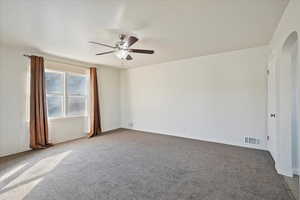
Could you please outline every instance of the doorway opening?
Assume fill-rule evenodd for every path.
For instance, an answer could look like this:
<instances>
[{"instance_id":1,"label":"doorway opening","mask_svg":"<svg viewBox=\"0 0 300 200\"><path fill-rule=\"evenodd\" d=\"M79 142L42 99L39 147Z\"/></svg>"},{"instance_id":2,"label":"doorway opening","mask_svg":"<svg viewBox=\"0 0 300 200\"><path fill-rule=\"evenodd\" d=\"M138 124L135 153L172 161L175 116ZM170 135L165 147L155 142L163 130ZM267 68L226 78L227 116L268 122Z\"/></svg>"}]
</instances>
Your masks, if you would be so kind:
<instances>
[{"instance_id":1,"label":"doorway opening","mask_svg":"<svg viewBox=\"0 0 300 200\"><path fill-rule=\"evenodd\" d=\"M296 32L294 32L289 35L284 44L282 49L282 53L279 59L277 83L278 83L277 87L278 91L277 101L279 118L277 126L278 134L277 147L278 145L278 159L280 170L283 174L288 176L292 176L299 173L300 161L300 155L299 142L300 138L299 134L300 126L300 70L298 64L298 36Z\"/></svg>"}]
</instances>

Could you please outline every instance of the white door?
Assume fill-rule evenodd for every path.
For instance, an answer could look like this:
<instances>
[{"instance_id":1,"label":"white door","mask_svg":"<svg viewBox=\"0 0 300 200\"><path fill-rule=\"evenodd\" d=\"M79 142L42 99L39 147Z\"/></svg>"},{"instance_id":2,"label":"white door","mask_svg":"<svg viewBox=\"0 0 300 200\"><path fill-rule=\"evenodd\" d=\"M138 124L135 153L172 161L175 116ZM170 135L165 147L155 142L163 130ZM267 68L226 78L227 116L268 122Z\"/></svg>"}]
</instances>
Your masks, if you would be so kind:
<instances>
[{"instance_id":1,"label":"white door","mask_svg":"<svg viewBox=\"0 0 300 200\"><path fill-rule=\"evenodd\" d=\"M267 103L267 129L268 127L267 136L267 142L268 148L273 157L275 161L277 156L276 148L277 140L276 136L277 124L276 119L277 121L277 112L276 114L277 109L276 98L277 100L276 91L276 66L274 61L271 61L268 66L267 73L267 88L268 92Z\"/></svg>"}]
</instances>

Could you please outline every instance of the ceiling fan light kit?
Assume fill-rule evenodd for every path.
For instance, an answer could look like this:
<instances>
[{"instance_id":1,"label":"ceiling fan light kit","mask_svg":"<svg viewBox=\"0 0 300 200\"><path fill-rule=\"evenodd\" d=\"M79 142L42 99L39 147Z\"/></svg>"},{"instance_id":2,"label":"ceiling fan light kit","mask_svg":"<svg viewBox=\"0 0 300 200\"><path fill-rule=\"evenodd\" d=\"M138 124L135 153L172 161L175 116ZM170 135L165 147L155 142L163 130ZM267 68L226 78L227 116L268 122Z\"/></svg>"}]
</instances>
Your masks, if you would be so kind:
<instances>
[{"instance_id":1,"label":"ceiling fan light kit","mask_svg":"<svg viewBox=\"0 0 300 200\"><path fill-rule=\"evenodd\" d=\"M115 54L118 58L122 59L126 59L129 54L129 52L125 50L118 50L120 51L116 51Z\"/></svg>"},{"instance_id":2,"label":"ceiling fan light kit","mask_svg":"<svg viewBox=\"0 0 300 200\"><path fill-rule=\"evenodd\" d=\"M122 34L119 36L120 40L116 42L117 43L113 46L102 43L91 41L88 43L104 46L113 49L113 50L95 54L98 55L102 55L114 53L119 59L126 60L128 61L133 59L131 55L129 53L149 54L153 54L154 52L153 50L137 49L131 49L130 47L138 41L138 38L134 36L130 36L123 34Z\"/></svg>"}]
</instances>

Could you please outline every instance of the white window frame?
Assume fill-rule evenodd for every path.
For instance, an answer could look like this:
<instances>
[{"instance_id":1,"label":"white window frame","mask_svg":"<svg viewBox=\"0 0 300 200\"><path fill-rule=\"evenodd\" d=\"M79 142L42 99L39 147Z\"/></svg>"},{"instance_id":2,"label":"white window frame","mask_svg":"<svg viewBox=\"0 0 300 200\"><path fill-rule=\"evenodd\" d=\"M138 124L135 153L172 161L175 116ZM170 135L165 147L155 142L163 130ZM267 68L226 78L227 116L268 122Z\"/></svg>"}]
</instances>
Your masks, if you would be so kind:
<instances>
[{"instance_id":1,"label":"white window frame","mask_svg":"<svg viewBox=\"0 0 300 200\"><path fill-rule=\"evenodd\" d=\"M65 72L65 106L66 104L65 108L65 112L64 112L67 118L68 117L87 117L88 115L88 105L87 107L88 99L88 88L86 88L87 92L87 94L85 95L68 95L67 82L67 77L68 73L70 75L80 76L85 77L88 82L88 78L87 75L82 74L73 72ZM84 97L85 99L85 113L82 115L72 115L68 114L68 110L67 108L69 97Z\"/></svg>"},{"instance_id":2,"label":"white window frame","mask_svg":"<svg viewBox=\"0 0 300 200\"><path fill-rule=\"evenodd\" d=\"M86 88L87 90L87 94L85 95L68 95L67 86L67 75L69 74L79 76L86 77L88 82L88 76L84 74L72 72L56 70L54 70L46 68L45 71L45 73L49 72L62 74L63 76L63 93L56 93L58 94L52 93L48 94L47 89L46 92L46 98L49 96L62 96L63 101L62 106L62 111L63 115L62 116L54 117L49 117L49 115L48 114L48 119L52 120L53 119L70 118L79 117L88 117L88 104L87 106L88 100L88 88ZM72 115L68 114L67 106L68 104L68 97L84 97L85 99L85 113L81 115ZM47 106L47 115L48 113L48 104Z\"/></svg>"}]
</instances>

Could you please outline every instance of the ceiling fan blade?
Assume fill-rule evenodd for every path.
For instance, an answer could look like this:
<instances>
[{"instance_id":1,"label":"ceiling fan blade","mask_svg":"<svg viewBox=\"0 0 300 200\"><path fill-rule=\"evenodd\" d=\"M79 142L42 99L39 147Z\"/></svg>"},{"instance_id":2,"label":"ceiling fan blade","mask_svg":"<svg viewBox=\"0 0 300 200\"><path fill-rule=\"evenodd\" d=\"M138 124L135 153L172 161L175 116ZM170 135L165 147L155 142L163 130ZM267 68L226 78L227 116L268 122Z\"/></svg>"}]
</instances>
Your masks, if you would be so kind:
<instances>
[{"instance_id":1,"label":"ceiling fan blade","mask_svg":"<svg viewBox=\"0 0 300 200\"><path fill-rule=\"evenodd\" d=\"M89 41L89 43L103 46L110 48L114 48L115 50L116 47L109 45L97 42Z\"/></svg>"},{"instance_id":2,"label":"ceiling fan blade","mask_svg":"<svg viewBox=\"0 0 300 200\"><path fill-rule=\"evenodd\" d=\"M132 60L133 59L132 56L128 55L127 54L126 60Z\"/></svg>"},{"instance_id":3,"label":"ceiling fan blade","mask_svg":"<svg viewBox=\"0 0 300 200\"><path fill-rule=\"evenodd\" d=\"M138 38L134 36L129 36L128 40L127 38L128 47L132 46L132 45L138 41Z\"/></svg>"},{"instance_id":4,"label":"ceiling fan blade","mask_svg":"<svg viewBox=\"0 0 300 200\"><path fill-rule=\"evenodd\" d=\"M149 50L139 49L128 49L129 52L137 53L148 54L152 54L155 52L153 50Z\"/></svg>"},{"instance_id":5,"label":"ceiling fan blade","mask_svg":"<svg viewBox=\"0 0 300 200\"><path fill-rule=\"evenodd\" d=\"M116 51L107 51L109 52L98 53L95 55L103 55L113 53Z\"/></svg>"}]
</instances>

